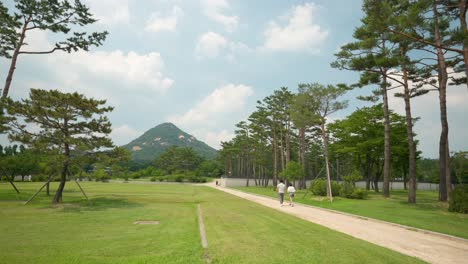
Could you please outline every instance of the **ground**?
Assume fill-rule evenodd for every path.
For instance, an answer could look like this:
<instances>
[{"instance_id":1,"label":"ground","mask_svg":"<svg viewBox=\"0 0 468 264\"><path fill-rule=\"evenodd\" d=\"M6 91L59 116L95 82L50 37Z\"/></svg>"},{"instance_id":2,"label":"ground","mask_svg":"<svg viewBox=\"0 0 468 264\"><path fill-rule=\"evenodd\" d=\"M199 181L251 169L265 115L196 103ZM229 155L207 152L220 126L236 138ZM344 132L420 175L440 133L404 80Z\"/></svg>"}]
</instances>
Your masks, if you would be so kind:
<instances>
[{"instance_id":1,"label":"ground","mask_svg":"<svg viewBox=\"0 0 468 264\"><path fill-rule=\"evenodd\" d=\"M418 263L418 260L280 212L264 207L205 186L170 184L83 183L84 188L90 197L90 203L84 201L77 187L68 182L64 196L64 204L56 208L50 206L50 198L43 194L31 204L25 206L21 203L39 187L39 183L18 184L23 193L17 196L8 184L0 183L0 246L0 263L205 263L209 260L214 263ZM201 205L208 243L206 255L201 246L197 220L197 204ZM160 220L160 225L134 225L135 220Z\"/></svg>"},{"instance_id":2,"label":"ground","mask_svg":"<svg viewBox=\"0 0 468 264\"><path fill-rule=\"evenodd\" d=\"M328 202L321 197L314 196L309 192L304 198L305 190L298 190L295 200L296 202L368 217L395 223L433 231L460 237L468 239L468 214L460 214L447 211L448 204L443 202L438 202L438 193L434 191L417 191L417 204L407 204L407 192L403 190L392 191L390 198L384 198L381 193L370 192L369 199L365 200L348 199L339 197L335 197L333 203ZM253 193L265 195L276 198L276 193L271 187L267 188L259 187L241 187L237 189Z\"/></svg>"}]
</instances>

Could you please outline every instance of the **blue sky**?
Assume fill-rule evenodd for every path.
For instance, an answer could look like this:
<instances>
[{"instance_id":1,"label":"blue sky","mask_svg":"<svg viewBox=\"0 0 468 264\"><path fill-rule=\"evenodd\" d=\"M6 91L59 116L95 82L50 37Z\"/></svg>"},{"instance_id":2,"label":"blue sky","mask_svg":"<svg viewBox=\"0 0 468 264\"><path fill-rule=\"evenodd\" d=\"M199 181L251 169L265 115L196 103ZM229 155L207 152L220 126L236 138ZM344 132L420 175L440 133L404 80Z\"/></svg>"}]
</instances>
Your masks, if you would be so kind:
<instances>
[{"instance_id":1,"label":"blue sky","mask_svg":"<svg viewBox=\"0 0 468 264\"><path fill-rule=\"evenodd\" d=\"M65 91L77 91L98 98L104 98L116 108L110 116L114 129L111 136L118 145L127 143L148 129L160 123L169 121L218 149L220 140L228 140L232 137L235 123L247 117L255 108L256 101L272 93L274 89L285 86L295 91L298 83L313 82L332 84L342 82L351 83L359 78L357 74L333 69L329 66L340 46L352 40L353 29L359 25L361 16L360 1L274 1L268 0L244 1L214 0L83 0L100 21L86 29L90 31L108 30L110 34L104 45L87 53L66 54L58 53L48 56L22 56L19 60L10 95L14 98L26 97L29 88L59 89ZM425 157L436 157L438 152L438 140L440 131L437 93L414 100L413 115L422 117L416 126L421 149ZM448 95L451 150L468 149L468 143L464 136L468 134L468 127L465 116L468 112L466 87L452 87ZM28 36L29 49L47 49L59 37L40 32ZM350 100L349 108L336 114L333 118L343 117L365 104L355 99L356 95L369 92L365 89L350 92L345 97ZM404 113L403 101L392 97L391 102L392 108L399 113ZM0 59L0 72L6 73L9 61Z\"/></svg>"}]
</instances>

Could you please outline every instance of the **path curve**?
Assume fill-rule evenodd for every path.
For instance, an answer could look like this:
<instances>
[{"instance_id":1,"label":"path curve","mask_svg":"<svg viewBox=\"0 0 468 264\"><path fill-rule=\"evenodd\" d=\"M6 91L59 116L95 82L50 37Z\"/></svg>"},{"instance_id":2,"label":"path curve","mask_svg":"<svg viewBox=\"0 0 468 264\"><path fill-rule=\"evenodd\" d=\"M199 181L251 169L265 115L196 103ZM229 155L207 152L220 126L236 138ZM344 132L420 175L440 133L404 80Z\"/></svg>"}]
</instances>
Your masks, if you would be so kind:
<instances>
[{"instance_id":1,"label":"path curve","mask_svg":"<svg viewBox=\"0 0 468 264\"><path fill-rule=\"evenodd\" d=\"M287 206L280 207L279 202L275 199L228 188L217 186L213 183L209 183L205 185L248 200L300 218L329 228L378 245L407 255L416 257L430 263L468 263L468 240L454 237L436 234L413 231L411 227L407 227L343 213L339 213L328 210L297 204L293 207Z\"/></svg>"}]
</instances>

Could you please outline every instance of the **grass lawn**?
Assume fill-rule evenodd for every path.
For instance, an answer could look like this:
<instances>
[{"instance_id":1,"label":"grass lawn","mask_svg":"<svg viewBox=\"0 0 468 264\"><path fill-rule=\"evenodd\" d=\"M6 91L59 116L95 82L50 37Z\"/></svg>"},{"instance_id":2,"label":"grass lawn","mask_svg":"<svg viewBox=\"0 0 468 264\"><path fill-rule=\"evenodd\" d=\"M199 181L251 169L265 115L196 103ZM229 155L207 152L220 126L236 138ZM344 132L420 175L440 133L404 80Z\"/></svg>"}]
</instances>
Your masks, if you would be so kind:
<instances>
[{"instance_id":1,"label":"grass lawn","mask_svg":"<svg viewBox=\"0 0 468 264\"><path fill-rule=\"evenodd\" d=\"M296 193L295 202L321 207L354 214L405 225L438 232L452 235L468 239L468 214L451 213L447 211L448 203L443 203L438 201L438 193L433 191L417 191L417 204L413 205L407 203L407 191L392 191L391 197L386 199L379 193L370 192L368 200L358 200L335 197L333 203L323 200L319 197L314 196L309 192L305 198L303 198L305 191L301 190ZM273 191L272 187L267 188L261 187L240 187L236 189L248 192L260 194L277 198L277 194Z\"/></svg>"},{"instance_id":2,"label":"grass lawn","mask_svg":"<svg viewBox=\"0 0 468 264\"><path fill-rule=\"evenodd\" d=\"M8 184L0 183L0 263L206 263L199 236L196 209L197 203L201 204L208 243L208 255L213 263L418 263L418 260L328 229L204 186L184 185L105 183L86 182L82 184L90 197L90 204L83 200L77 186L68 182L64 196L64 204L56 208L50 206L50 199L42 193L32 204L25 206L21 203L39 187L39 183L17 183L23 194L17 196ZM159 220L160 225L133 225L134 220Z\"/></svg>"}]
</instances>

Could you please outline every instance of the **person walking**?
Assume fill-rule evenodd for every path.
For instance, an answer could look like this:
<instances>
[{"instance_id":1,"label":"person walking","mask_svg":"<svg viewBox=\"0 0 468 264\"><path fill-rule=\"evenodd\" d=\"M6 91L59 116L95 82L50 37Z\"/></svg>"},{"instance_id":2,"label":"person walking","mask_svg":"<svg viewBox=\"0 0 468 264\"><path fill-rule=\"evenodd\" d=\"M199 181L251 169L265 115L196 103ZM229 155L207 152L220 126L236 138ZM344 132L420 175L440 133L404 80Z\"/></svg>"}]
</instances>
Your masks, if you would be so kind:
<instances>
[{"instance_id":1,"label":"person walking","mask_svg":"<svg viewBox=\"0 0 468 264\"><path fill-rule=\"evenodd\" d=\"M290 201L289 205L293 207L294 206L293 201L294 196L295 192L296 191L294 185L293 187L292 183L289 183L289 186L287 190L289 197Z\"/></svg>"},{"instance_id":2,"label":"person walking","mask_svg":"<svg viewBox=\"0 0 468 264\"><path fill-rule=\"evenodd\" d=\"M277 189L279 197L280 204L281 208L283 206L284 194L286 186L285 185L283 180L280 180L280 182L277 186Z\"/></svg>"}]
</instances>

